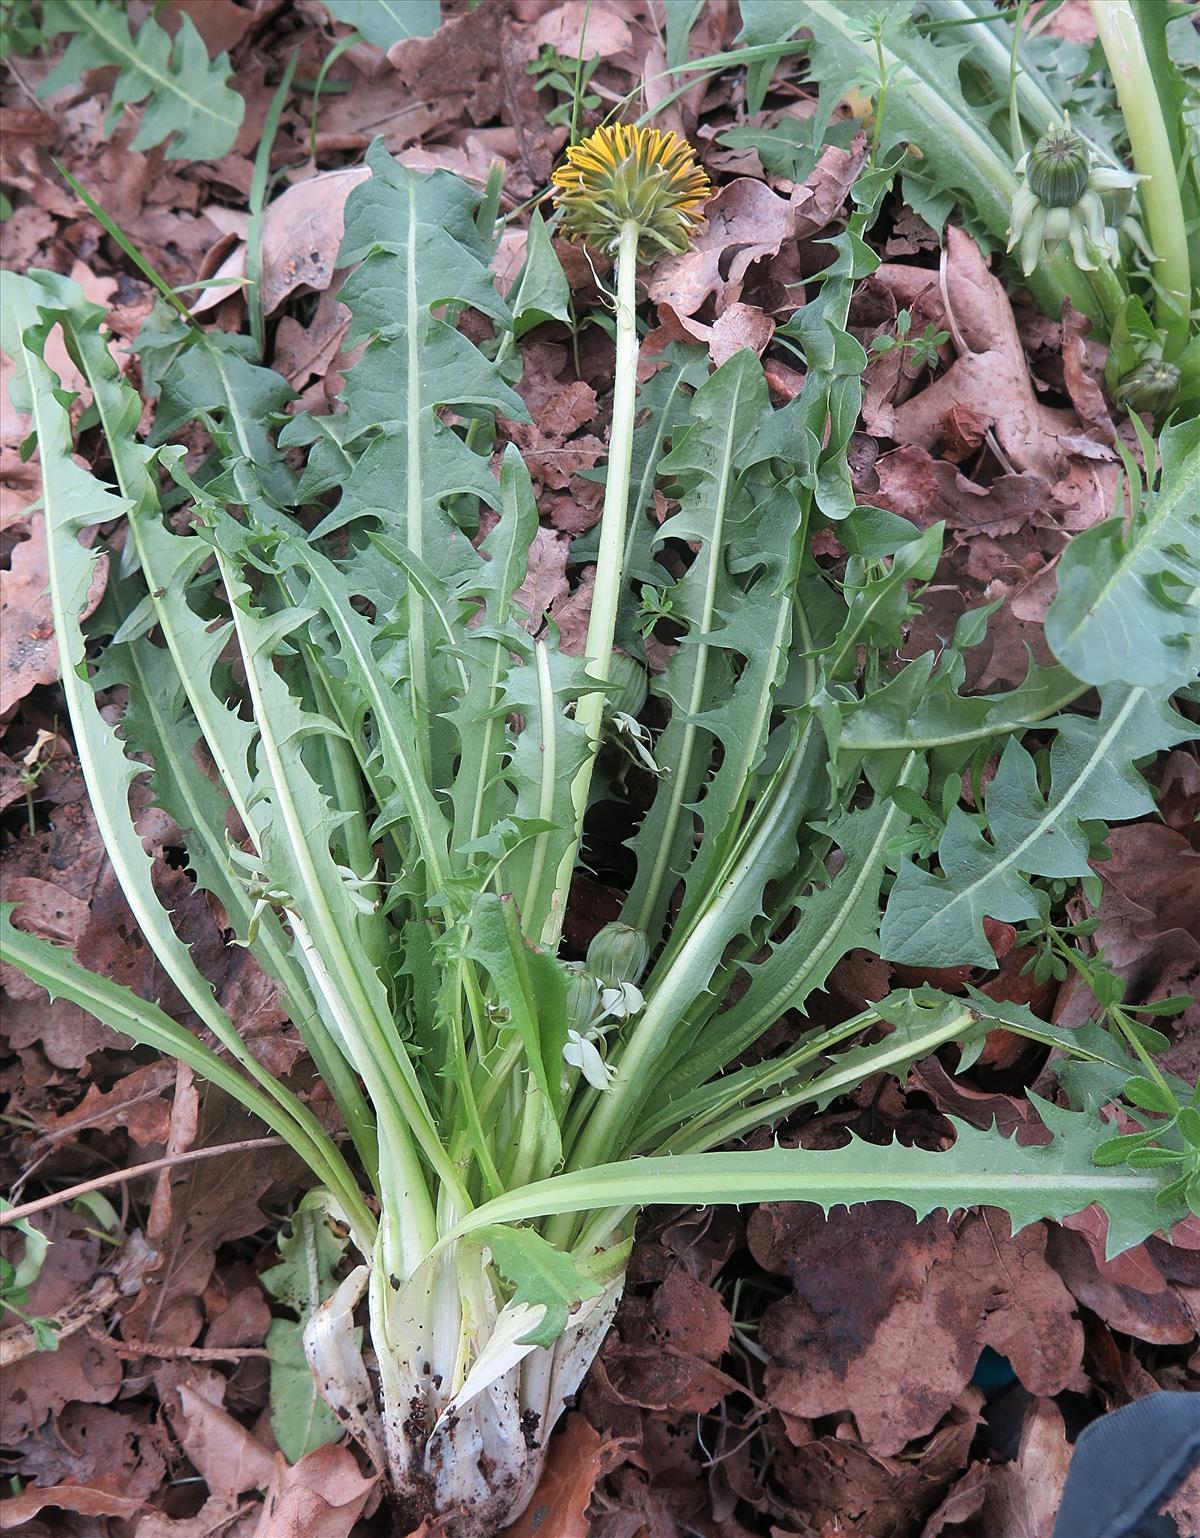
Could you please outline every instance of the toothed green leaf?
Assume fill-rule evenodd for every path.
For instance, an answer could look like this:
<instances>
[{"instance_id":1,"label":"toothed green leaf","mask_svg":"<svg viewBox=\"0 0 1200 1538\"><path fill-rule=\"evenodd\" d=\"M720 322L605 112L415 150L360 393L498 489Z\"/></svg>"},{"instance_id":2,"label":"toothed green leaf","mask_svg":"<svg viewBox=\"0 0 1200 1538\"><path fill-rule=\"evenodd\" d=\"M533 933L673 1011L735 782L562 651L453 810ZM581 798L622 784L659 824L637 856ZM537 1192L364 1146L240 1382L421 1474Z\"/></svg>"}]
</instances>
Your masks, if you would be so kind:
<instances>
[{"instance_id":1,"label":"toothed green leaf","mask_svg":"<svg viewBox=\"0 0 1200 1538\"><path fill-rule=\"evenodd\" d=\"M880 934L881 953L890 960L925 966L996 966L995 956L983 930L983 917L1016 923L1036 919L1039 913L1029 876L1080 878L1090 874L1087 820L1125 821L1153 811L1155 802L1133 761L1191 738L1194 734L1182 719L1143 689L1105 691L1100 717L1065 716L1052 723L1059 728L1050 755L1050 792L1042 796L1033 757L1014 739L1009 740L985 797L985 828L958 807L952 811L938 850L941 876L906 860L890 895Z\"/></svg>"},{"instance_id":2,"label":"toothed green leaf","mask_svg":"<svg viewBox=\"0 0 1200 1538\"><path fill-rule=\"evenodd\" d=\"M1163 463L1159 487L1139 505L1127 532L1123 515L1078 533L1066 547L1056 569L1058 593L1046 617L1046 637L1056 656L1084 682L1096 685L1121 683L1168 690L1194 682L1200 671L1200 419L1166 429L1158 440Z\"/></svg>"},{"instance_id":3,"label":"toothed green leaf","mask_svg":"<svg viewBox=\"0 0 1200 1538\"><path fill-rule=\"evenodd\" d=\"M64 56L42 83L38 93L45 97L78 80L84 70L116 66L119 71L112 88L106 132L112 128L123 104L145 103L140 126L129 148L137 152L168 141L167 158L216 161L232 149L246 109L242 97L227 84L232 74L225 52L211 61L190 17L184 11L173 40L152 16L145 20L134 37L124 7L109 0L43 0L43 30L47 38L67 31L73 35Z\"/></svg>"},{"instance_id":4,"label":"toothed green leaf","mask_svg":"<svg viewBox=\"0 0 1200 1538\"><path fill-rule=\"evenodd\" d=\"M570 1256L557 1249L529 1227L494 1224L482 1227L472 1233L473 1240L488 1247L495 1265L514 1288L512 1301L545 1309L541 1321L521 1338L521 1342L550 1346L563 1332L570 1312L582 1301L599 1294L601 1285L578 1270Z\"/></svg>"},{"instance_id":5,"label":"toothed green leaf","mask_svg":"<svg viewBox=\"0 0 1200 1538\"><path fill-rule=\"evenodd\" d=\"M880 1146L853 1138L847 1147L831 1151L777 1147L761 1152L712 1153L628 1160L551 1177L486 1203L458 1225L457 1233L498 1223L517 1223L550 1213L587 1211L601 1207L639 1208L659 1202L675 1205L808 1201L828 1211L878 1200L899 1202L920 1217L985 1205L1009 1213L1014 1231L1046 1217L1059 1220L1100 1202L1108 1216L1107 1253L1110 1258L1184 1219L1189 1211L1181 1197L1164 1206L1157 1200L1163 1182L1156 1173L1096 1166L1092 1156L1109 1135L1108 1125L1095 1115L1066 1111L1031 1094L1030 1098L1054 1139L1047 1145L1026 1145L949 1117L956 1138L952 1150L936 1152L895 1142Z\"/></svg>"}]
</instances>

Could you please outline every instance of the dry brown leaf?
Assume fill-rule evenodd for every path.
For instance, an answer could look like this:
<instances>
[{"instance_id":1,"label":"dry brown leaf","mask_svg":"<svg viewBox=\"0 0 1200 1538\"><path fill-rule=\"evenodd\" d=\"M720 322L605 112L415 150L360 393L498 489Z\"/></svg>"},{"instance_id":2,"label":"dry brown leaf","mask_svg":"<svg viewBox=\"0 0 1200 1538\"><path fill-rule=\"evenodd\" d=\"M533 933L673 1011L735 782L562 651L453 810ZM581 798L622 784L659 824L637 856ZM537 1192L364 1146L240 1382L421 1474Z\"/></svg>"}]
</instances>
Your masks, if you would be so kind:
<instances>
[{"instance_id":1,"label":"dry brown leaf","mask_svg":"<svg viewBox=\"0 0 1200 1538\"><path fill-rule=\"evenodd\" d=\"M481 157L483 178L494 155L509 161L505 194L521 200L547 181L563 132L546 126L532 81L524 68L536 52L527 39L517 37L510 19L508 0L484 0L473 11L447 20L431 37L406 39L389 49L388 59L417 99L438 102L453 97L474 126L501 122L511 142L511 151L494 141L495 129L485 129L463 173L479 178Z\"/></svg>"},{"instance_id":2,"label":"dry brown leaf","mask_svg":"<svg viewBox=\"0 0 1200 1538\"><path fill-rule=\"evenodd\" d=\"M47 1507L84 1516L134 1518L144 1507L145 1501L102 1486L67 1483L48 1487L30 1487L0 1502L0 1530L9 1530L25 1524Z\"/></svg>"},{"instance_id":3,"label":"dry brown leaf","mask_svg":"<svg viewBox=\"0 0 1200 1538\"><path fill-rule=\"evenodd\" d=\"M1062 323L1062 359L1065 385L1078 415L1099 441L1111 445L1115 440L1115 431L1102 388L1087 368L1085 337L1091 328L1089 320L1064 301Z\"/></svg>"},{"instance_id":4,"label":"dry brown leaf","mask_svg":"<svg viewBox=\"0 0 1200 1538\"><path fill-rule=\"evenodd\" d=\"M150 1512L143 1516L136 1527L134 1538L252 1538L259 1510L258 1503L251 1500L232 1508L219 1498L209 1496L199 1512L190 1517L173 1519L158 1511Z\"/></svg>"},{"instance_id":5,"label":"dry brown leaf","mask_svg":"<svg viewBox=\"0 0 1200 1538\"><path fill-rule=\"evenodd\" d=\"M268 1490L276 1476L275 1457L224 1409L185 1382L178 1387L179 1411L172 1419L183 1449L214 1495L228 1504L236 1504L236 1498L248 1490Z\"/></svg>"},{"instance_id":6,"label":"dry brown leaf","mask_svg":"<svg viewBox=\"0 0 1200 1538\"><path fill-rule=\"evenodd\" d=\"M279 1454L274 1459L274 1474L253 1538L348 1538L378 1484L378 1476L363 1476L351 1451L345 1445L327 1445L308 1453L290 1468Z\"/></svg>"},{"instance_id":7,"label":"dry brown leaf","mask_svg":"<svg viewBox=\"0 0 1200 1538\"><path fill-rule=\"evenodd\" d=\"M629 49L633 43L632 31L615 6L589 4L589 0L564 0L561 4L550 7L536 22L528 35L534 56L543 47L550 46L566 58L610 58Z\"/></svg>"},{"instance_id":8,"label":"dry brown leaf","mask_svg":"<svg viewBox=\"0 0 1200 1538\"><path fill-rule=\"evenodd\" d=\"M743 283L751 264L778 253L785 241L807 238L826 226L835 217L862 163L862 156L829 146L807 182L792 189L790 197L780 197L758 179L742 177L723 185L704 208L706 222L687 252L659 262L646 288L655 303L669 304L678 316L694 316L710 297L715 297L717 314L740 298Z\"/></svg>"},{"instance_id":9,"label":"dry brown leaf","mask_svg":"<svg viewBox=\"0 0 1200 1538\"><path fill-rule=\"evenodd\" d=\"M1154 1263L1144 1243L1110 1261L1104 1255L1104 1236L1108 1224L1094 1207L1067 1221L1067 1227L1051 1230L1046 1255L1075 1297L1113 1329L1157 1345L1188 1344L1196 1337L1197 1320Z\"/></svg>"},{"instance_id":10,"label":"dry brown leaf","mask_svg":"<svg viewBox=\"0 0 1200 1538\"><path fill-rule=\"evenodd\" d=\"M526 577L514 594L514 602L528 615L528 628L535 632L540 631L546 614L566 598L570 587L565 573L570 544L566 536L554 530L541 527L536 531L530 550Z\"/></svg>"},{"instance_id":11,"label":"dry brown leaf","mask_svg":"<svg viewBox=\"0 0 1200 1538\"><path fill-rule=\"evenodd\" d=\"M550 614L558 627L560 649L569 655L584 656L596 575L595 566L588 566L583 572L578 584L572 593L551 605Z\"/></svg>"},{"instance_id":12,"label":"dry brown leaf","mask_svg":"<svg viewBox=\"0 0 1200 1538\"><path fill-rule=\"evenodd\" d=\"M502 1538L590 1538L587 1511L597 1480L611 1466L613 1449L581 1414L571 1413L552 1440L546 1466L533 1497L521 1518L505 1530Z\"/></svg>"},{"instance_id":13,"label":"dry brown leaf","mask_svg":"<svg viewBox=\"0 0 1200 1538\"><path fill-rule=\"evenodd\" d=\"M107 1133L123 1127L138 1148L166 1142L170 1126L170 1101L165 1097L175 1080L174 1066L167 1059L144 1065L123 1076L108 1090L102 1090L94 1084L89 1085L83 1100L69 1112L29 1114L50 1144L66 1143L89 1129Z\"/></svg>"},{"instance_id":14,"label":"dry brown leaf","mask_svg":"<svg viewBox=\"0 0 1200 1538\"><path fill-rule=\"evenodd\" d=\"M748 1226L751 1249L766 1269L789 1274L796 1293L766 1311L759 1338L772 1357L764 1383L771 1401L790 1414L807 1418L849 1410L865 1446L889 1456L934 1428L970 1380L982 1346L988 1344L1011 1361L1015 1372L1033 1393L1057 1393L1074 1381L1082 1359L1083 1331L1072 1313L1074 1300L1045 1259L1046 1230L1032 1226L1011 1237L1007 1218L986 1210L952 1224L937 1216L917 1223L908 1210L886 1202L828 1218L807 1205L761 1207ZM845 1286L849 1255L858 1285Z\"/></svg>"},{"instance_id":15,"label":"dry brown leaf","mask_svg":"<svg viewBox=\"0 0 1200 1538\"><path fill-rule=\"evenodd\" d=\"M273 1186L290 1186L300 1169L289 1149L264 1149L249 1159L242 1153L185 1164L165 1173L170 1181L170 1204L159 1203L158 1216L164 1220L152 1233L158 1262L146 1278L135 1302L122 1313L122 1333L134 1339L175 1346L194 1345L205 1324L201 1299L213 1273L219 1244L249 1236L268 1226L268 1220L258 1203ZM260 1133L262 1128L253 1118L209 1088L194 1137L196 1147L243 1141Z\"/></svg>"},{"instance_id":16,"label":"dry brown leaf","mask_svg":"<svg viewBox=\"0 0 1200 1538\"><path fill-rule=\"evenodd\" d=\"M596 395L591 386L580 380L573 380L544 400L531 423L506 423L506 431L520 449L533 479L549 490L563 490L579 471L593 469L605 453L605 443L593 434L574 436L583 425L592 421L596 414Z\"/></svg>"},{"instance_id":17,"label":"dry brown leaf","mask_svg":"<svg viewBox=\"0 0 1200 1538\"><path fill-rule=\"evenodd\" d=\"M969 1389L952 1408L949 1423L922 1448L900 1458L884 1457L858 1443L844 1426L836 1435L818 1437L807 1431L790 1441L777 1437L771 1481L787 1493L786 1519L772 1530L776 1537L799 1530L795 1538L837 1538L841 1534L862 1534L866 1538L884 1538L911 1531L922 1513L929 1510L949 1482L965 1468L978 1422L982 1395Z\"/></svg>"},{"instance_id":18,"label":"dry brown leaf","mask_svg":"<svg viewBox=\"0 0 1200 1538\"><path fill-rule=\"evenodd\" d=\"M1066 1438L1061 1412L1051 1399L1039 1399L1031 1405L1023 1428L1017 1459L992 1470L988 1491L979 1519L979 1538L1051 1538L1073 1449Z\"/></svg>"},{"instance_id":19,"label":"dry brown leaf","mask_svg":"<svg viewBox=\"0 0 1200 1538\"><path fill-rule=\"evenodd\" d=\"M728 1346L733 1324L719 1293L693 1277L682 1265L675 1265L648 1302L627 1295L618 1316L616 1332L606 1342L603 1353L607 1378L618 1398L628 1404L677 1412L706 1412L726 1394L746 1390L717 1366Z\"/></svg>"},{"instance_id":20,"label":"dry brown leaf","mask_svg":"<svg viewBox=\"0 0 1200 1538\"><path fill-rule=\"evenodd\" d=\"M255 8L238 5L235 0L168 0L155 14L160 24L173 36L182 16L187 15L192 21L203 40L210 55L231 51L240 43L256 22Z\"/></svg>"},{"instance_id":21,"label":"dry brown leaf","mask_svg":"<svg viewBox=\"0 0 1200 1538\"><path fill-rule=\"evenodd\" d=\"M1145 1002L1173 994L1193 994L1199 1001L1179 1020L1165 1026L1183 1040L1196 1038L1200 1017L1200 911L1194 899L1200 874L1200 854L1181 833L1153 821L1114 828L1107 839L1113 857L1096 865L1104 887L1094 944L1103 948L1110 965L1126 982L1126 999ZM1084 988L1068 986L1060 995L1056 1019L1068 1026L1077 1026L1095 1010L1094 1000Z\"/></svg>"},{"instance_id":22,"label":"dry brown leaf","mask_svg":"<svg viewBox=\"0 0 1200 1538\"><path fill-rule=\"evenodd\" d=\"M687 252L659 261L646 287L650 298L657 304L670 306L677 316L689 316L698 312L709 298L716 296L718 309L738 298L746 271L753 262L778 252L783 242L795 234L795 210L793 204L756 179L739 178L723 186L705 207L706 222ZM731 247L734 251L723 277L722 262Z\"/></svg>"},{"instance_id":23,"label":"dry brown leaf","mask_svg":"<svg viewBox=\"0 0 1200 1538\"><path fill-rule=\"evenodd\" d=\"M719 367L738 351L749 348L759 357L774 335L775 323L758 306L738 302L728 305L710 327L690 316L680 316L665 302L658 306L661 325L647 340L645 352L651 356L673 340L698 341L706 344L714 367Z\"/></svg>"},{"instance_id":24,"label":"dry brown leaf","mask_svg":"<svg viewBox=\"0 0 1200 1538\"><path fill-rule=\"evenodd\" d=\"M958 1527L977 1515L986 1496L990 1475L989 1466L984 1463L978 1462L971 1465L966 1472L953 1486L928 1519L920 1534L920 1538L940 1538L947 1526Z\"/></svg>"},{"instance_id":25,"label":"dry brown leaf","mask_svg":"<svg viewBox=\"0 0 1200 1538\"><path fill-rule=\"evenodd\" d=\"M1044 406L1036 399L1010 303L1002 283L992 275L978 247L965 232L950 225L946 232L946 286L951 320L965 349L946 372L930 382L920 393L895 407L887 424L882 413L876 428L900 443L932 449L942 438L945 415L955 406L970 406L994 431L1015 472L1030 471L1053 482L1059 478L1068 455L1063 440L1078 432L1074 414Z\"/></svg>"},{"instance_id":26,"label":"dry brown leaf","mask_svg":"<svg viewBox=\"0 0 1200 1538\"><path fill-rule=\"evenodd\" d=\"M294 183L268 205L262 223L262 302L264 314L270 315L299 287L322 292L332 283L336 258L344 232L344 206L349 193L371 174L365 166L353 166L319 173L305 181ZM222 279L245 278L246 252L244 242L228 255L211 275ZM204 313L230 297L228 285L206 288L191 307L194 314Z\"/></svg>"}]
</instances>

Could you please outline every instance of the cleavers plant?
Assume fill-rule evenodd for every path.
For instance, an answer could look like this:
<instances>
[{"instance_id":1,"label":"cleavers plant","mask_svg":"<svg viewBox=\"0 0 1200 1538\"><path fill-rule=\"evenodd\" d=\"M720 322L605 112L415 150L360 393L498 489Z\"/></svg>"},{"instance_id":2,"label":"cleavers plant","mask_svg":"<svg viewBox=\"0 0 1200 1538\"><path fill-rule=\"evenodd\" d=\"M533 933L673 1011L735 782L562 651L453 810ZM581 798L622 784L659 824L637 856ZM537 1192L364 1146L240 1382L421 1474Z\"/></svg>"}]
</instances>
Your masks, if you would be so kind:
<instances>
[{"instance_id":1,"label":"cleavers plant","mask_svg":"<svg viewBox=\"0 0 1200 1538\"><path fill-rule=\"evenodd\" d=\"M1089 675L1083 610L1065 616L1063 660L1005 696L962 697L963 652L984 637L987 613L967 615L937 667L925 657L890 677L883 666L938 559L941 535L853 501L846 460L866 355L845 329L851 289L876 262L863 239L893 172L881 163L862 177L817 295L783 328L808 365L803 391L778 412L750 350L710 373L703 350L672 345L639 388L636 267L686 243L707 184L675 136L618 127L578 145L557 179L565 227L616 252L616 363L608 474L586 657L572 657L520 596L538 520L529 474L516 448L485 454L496 417L526 418L512 381L523 330L566 311L566 287L549 242L540 236L507 303L490 274L492 220L462 180L408 171L376 144L348 205L340 265L360 359L347 373L340 413L282 419L290 393L253 344L163 308L138 345L145 383L159 397L154 438L138 437L142 401L112 361L99 308L52 272L7 280L2 332L41 457L52 603L64 694L92 806L115 872L142 933L195 1018L189 1026L4 917L4 956L127 1037L183 1059L288 1140L315 1176L268 1287L300 1312L313 1382L337 1415L307 1418L318 1441L342 1424L389 1479L398 1525L443 1516L461 1538L493 1533L529 1502L556 1417L599 1348L618 1298L636 1212L650 1203L899 1200L919 1214L987 1203L1021 1224L1102 1204L1113 1252L1165 1229L1198 1204L1195 1092L1145 1061L1159 1039L1130 1011L1072 1034L984 997L901 991L828 1030L804 1025L804 1003L855 946L928 965L994 964L982 918L1048 924L1046 881L1086 877L1099 823L1153 808L1136 763L1192 734L1169 700L1193 663L1171 529L1185 517L1197 476L1195 432L1177 428L1133 529L1102 532L1106 583L1142 615L1144 676ZM955 1122L951 1148L731 1149L740 1137L956 1042L967 1066L995 1027L1022 1034L1072 1060L1070 1104L1037 1103L1048 1141L1028 1146ZM343 1139L254 1057L159 900L129 790L141 778L179 827L195 881L272 979L341 1115ZM560 942L592 803L621 793L604 762L631 727L656 789L629 843L636 869L621 916L573 960ZM74 459L68 401L44 354L55 327L87 383L117 489L110 489ZM676 627L667 671L648 680L666 724L653 743L635 721L647 603ZM1151 1083L1153 1129L1125 1153L1099 1112L1129 1080ZM836 578L812 556L810 534L832 520L849 558ZM1004 748L980 810L961 809L962 776ZM192 421L207 429L213 452L190 472L170 438ZM100 552L112 562L107 597L85 631L81 616ZM276 1364L296 1392L301 1330L281 1329ZM454 324L467 307L493 324L491 358ZM761 1062L749 1050L781 1018L792 1022L788 1046ZM120 687L128 702L117 728L96 693ZM1034 724L1051 746L1045 767L1019 741ZM649 516L658 487L677 507L662 526ZM1063 713L1096 682L1098 710Z\"/></svg>"}]
</instances>

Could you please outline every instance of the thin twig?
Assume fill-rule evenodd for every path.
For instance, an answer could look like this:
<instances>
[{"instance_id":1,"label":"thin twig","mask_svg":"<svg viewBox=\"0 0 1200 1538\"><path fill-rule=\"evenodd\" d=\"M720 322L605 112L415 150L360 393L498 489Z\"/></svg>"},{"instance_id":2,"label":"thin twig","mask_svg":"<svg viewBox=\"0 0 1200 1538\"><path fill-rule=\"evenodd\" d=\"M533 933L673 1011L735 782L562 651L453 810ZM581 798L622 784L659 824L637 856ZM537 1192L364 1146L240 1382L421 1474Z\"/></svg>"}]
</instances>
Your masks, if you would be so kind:
<instances>
[{"instance_id":1,"label":"thin twig","mask_svg":"<svg viewBox=\"0 0 1200 1538\"><path fill-rule=\"evenodd\" d=\"M84 1327L90 1338L112 1350L120 1357L127 1359L146 1357L165 1360L216 1361L240 1361L246 1358L267 1358L271 1354L266 1347L239 1347L213 1348L163 1344L131 1338L115 1339L89 1324Z\"/></svg>"},{"instance_id":2,"label":"thin twig","mask_svg":"<svg viewBox=\"0 0 1200 1538\"><path fill-rule=\"evenodd\" d=\"M183 1152L147 1162L134 1167L114 1171L33 1201L0 1212L0 1225L9 1224L70 1201L90 1192L129 1181L144 1175L180 1164L216 1157L224 1154L257 1150L272 1147L286 1146L286 1139L274 1136L246 1140Z\"/></svg>"}]
</instances>

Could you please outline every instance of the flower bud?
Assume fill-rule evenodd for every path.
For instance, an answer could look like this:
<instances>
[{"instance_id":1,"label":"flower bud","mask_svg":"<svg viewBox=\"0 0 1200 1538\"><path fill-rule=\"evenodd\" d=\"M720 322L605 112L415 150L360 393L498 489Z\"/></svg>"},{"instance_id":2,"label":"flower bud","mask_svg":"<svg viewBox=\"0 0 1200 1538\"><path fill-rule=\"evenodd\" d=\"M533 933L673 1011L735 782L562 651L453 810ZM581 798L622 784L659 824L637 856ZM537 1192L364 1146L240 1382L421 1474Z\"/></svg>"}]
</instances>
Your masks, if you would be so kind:
<instances>
[{"instance_id":1,"label":"flower bud","mask_svg":"<svg viewBox=\"0 0 1200 1538\"><path fill-rule=\"evenodd\" d=\"M1052 128L1038 140L1028 158L1026 173L1029 188L1046 208L1072 208L1087 190L1090 170L1090 157L1086 141L1067 124L1057 128Z\"/></svg>"},{"instance_id":2,"label":"flower bud","mask_svg":"<svg viewBox=\"0 0 1200 1538\"><path fill-rule=\"evenodd\" d=\"M645 669L632 657L623 652L613 651L607 669L607 680L612 686L607 697L611 708L635 718L645 702L647 694L647 682Z\"/></svg>"},{"instance_id":3,"label":"flower bud","mask_svg":"<svg viewBox=\"0 0 1200 1538\"><path fill-rule=\"evenodd\" d=\"M593 939L587 951L587 968L607 987L614 988L623 983L635 983L640 980L649 956L649 944L645 932L615 921L604 926Z\"/></svg>"},{"instance_id":4,"label":"flower bud","mask_svg":"<svg viewBox=\"0 0 1200 1538\"><path fill-rule=\"evenodd\" d=\"M593 1023L600 1007L600 983L597 977L580 966L571 965L567 991L567 1021L570 1028L580 1033L585 1033Z\"/></svg>"},{"instance_id":5,"label":"flower bud","mask_svg":"<svg viewBox=\"0 0 1200 1538\"><path fill-rule=\"evenodd\" d=\"M1164 413L1173 405L1178 391L1180 372L1179 367L1163 360L1145 359L1122 378L1115 392L1116 402L1131 412L1146 412L1158 416Z\"/></svg>"}]
</instances>

